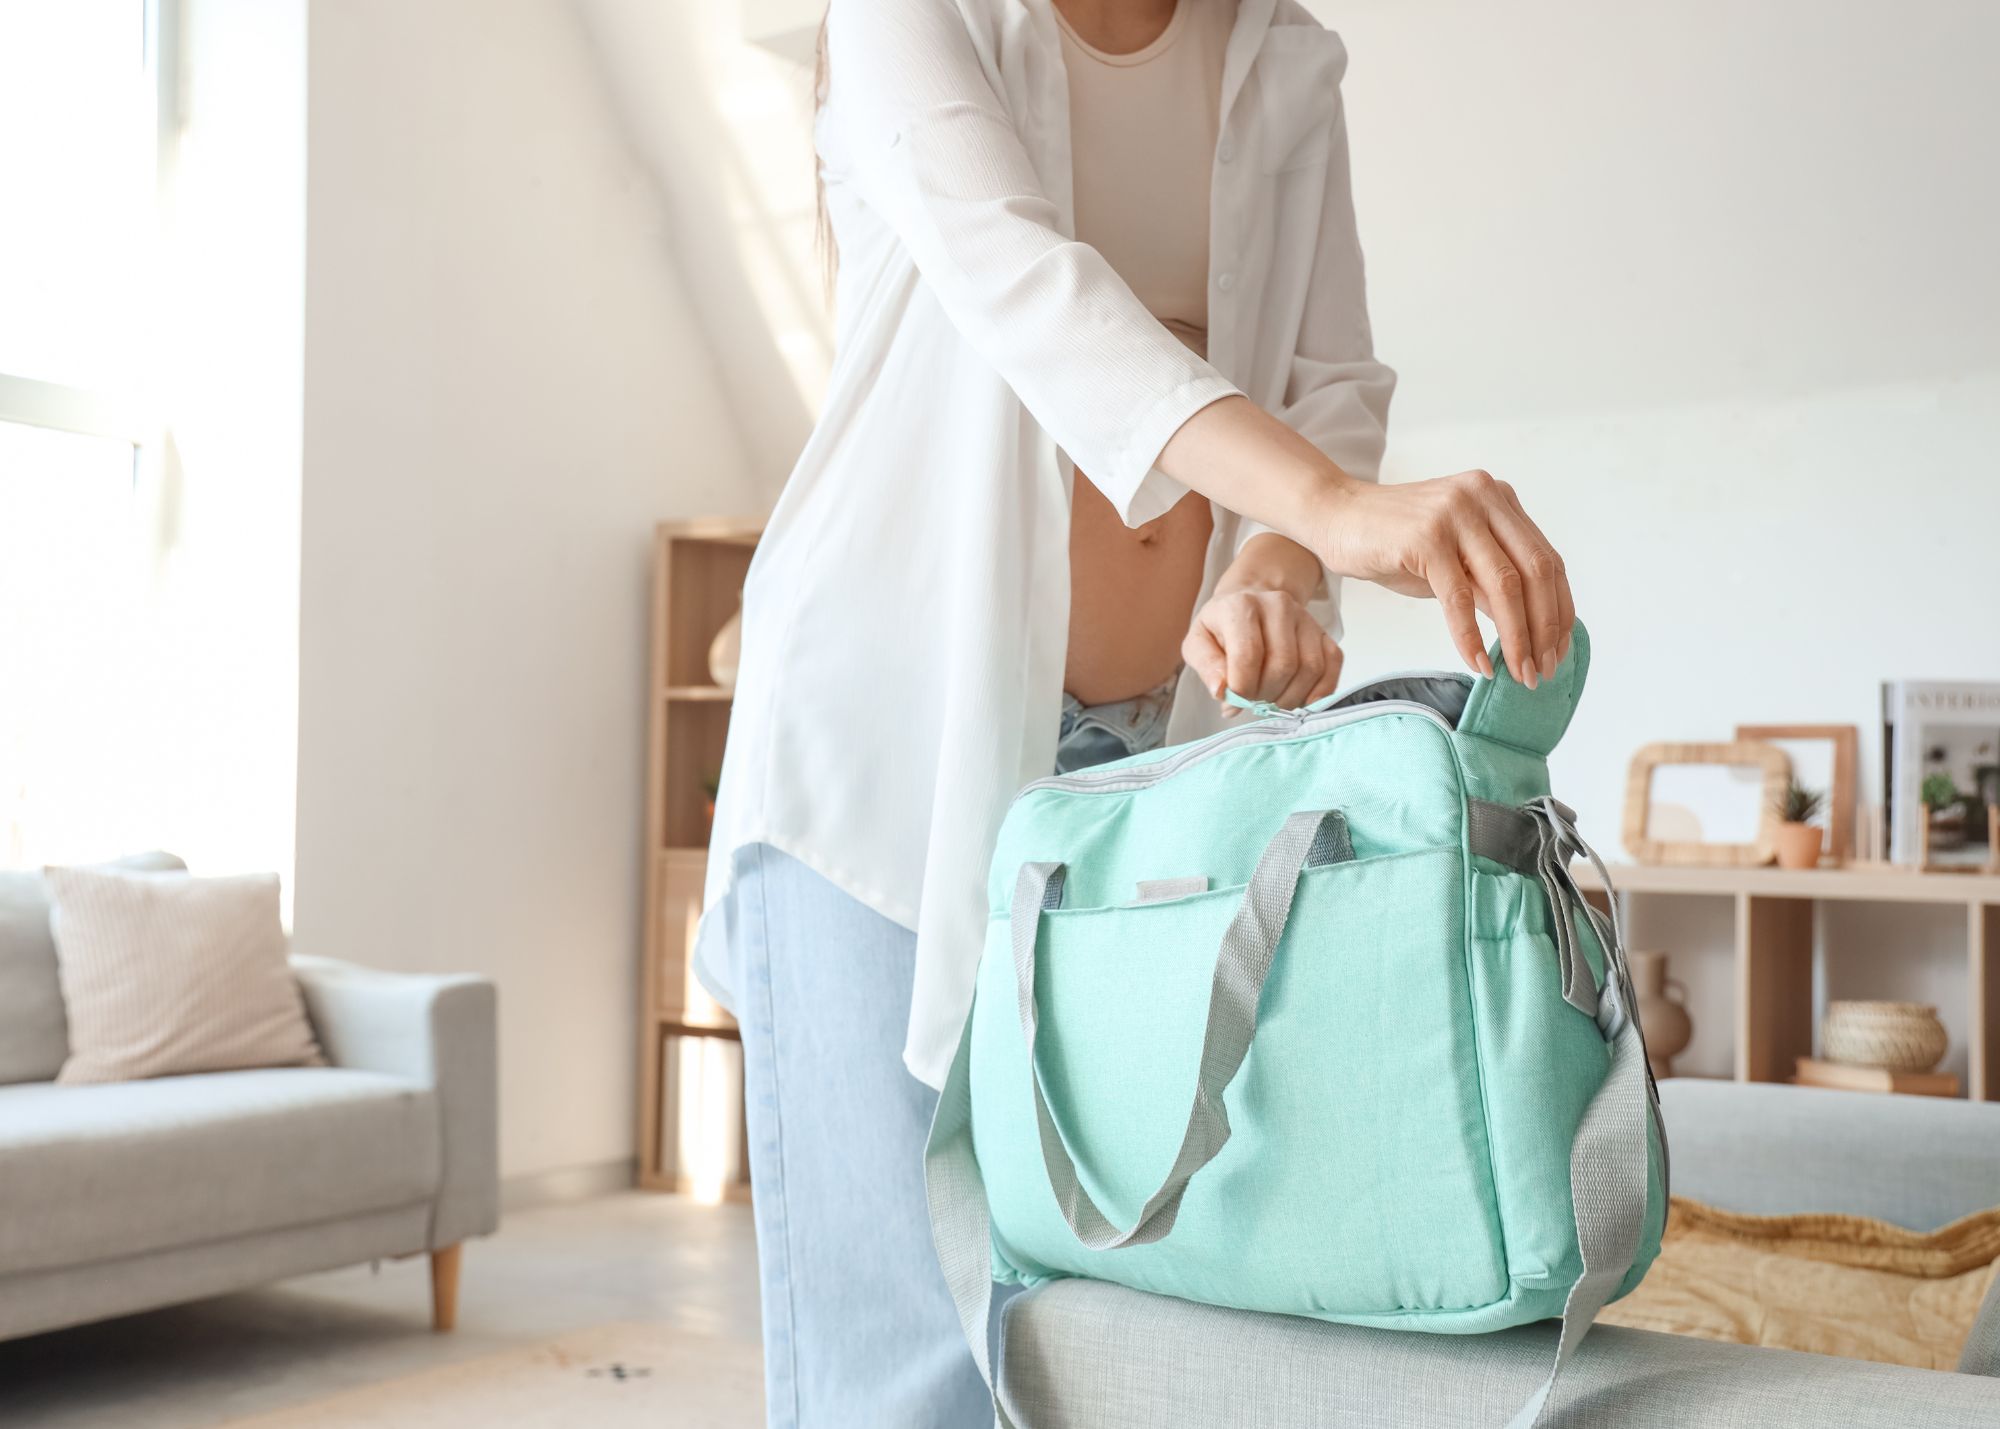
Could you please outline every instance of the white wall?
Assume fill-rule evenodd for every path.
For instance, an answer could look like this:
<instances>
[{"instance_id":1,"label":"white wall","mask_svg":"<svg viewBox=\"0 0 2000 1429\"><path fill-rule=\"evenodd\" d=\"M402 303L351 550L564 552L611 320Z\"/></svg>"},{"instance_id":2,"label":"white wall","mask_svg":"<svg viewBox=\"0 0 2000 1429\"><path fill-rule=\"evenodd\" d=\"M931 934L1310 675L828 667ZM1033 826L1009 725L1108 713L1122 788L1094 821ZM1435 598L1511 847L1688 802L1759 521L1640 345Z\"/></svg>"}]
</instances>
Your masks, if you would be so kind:
<instances>
[{"instance_id":1,"label":"white wall","mask_svg":"<svg viewBox=\"0 0 2000 1429\"><path fill-rule=\"evenodd\" d=\"M1863 728L1863 793L1878 789L1878 681L1919 676L2000 679L2000 307L2000 92L1989 83L2000 10L1979 0L1921 0L1894 13L1854 0L1696 0L1644 10L1582 1L1313 3L1353 56L1345 86L1377 344L1403 377L1391 426L1389 476L1408 479L1482 465L1508 478L1564 552L1597 652L1586 706L1553 764L1558 788L1600 847L1617 855L1624 766L1638 745L1661 738L1727 738L1739 722L1851 722ZM1825 921L1822 981L1833 996L1911 996L1940 1003L1956 1044L1947 1065L1964 1072L1963 917L1846 907ZM1639 900L1639 940L1674 950L1677 974L1694 985L1697 1033L1684 1066L1723 1073L1730 1059L1727 907ZM1451 660L1432 608L1350 585L1347 612L1350 672Z\"/></svg>"},{"instance_id":2,"label":"white wall","mask_svg":"<svg viewBox=\"0 0 2000 1429\"><path fill-rule=\"evenodd\" d=\"M573 0L599 63L613 111L660 195L669 250L681 273L699 275L687 295L752 466L773 499L809 433L831 363L831 312L812 251L816 209L815 162L808 125L812 106L810 68L742 43L729 0L676 4L650 0Z\"/></svg>"},{"instance_id":3,"label":"white wall","mask_svg":"<svg viewBox=\"0 0 2000 1429\"><path fill-rule=\"evenodd\" d=\"M513 1176L628 1158L633 1138L648 540L656 519L762 505L667 251L660 199L618 127L578 18L561 0L348 0L311 7L297 935L302 948L395 968L484 970L500 981L503 1172Z\"/></svg>"}]
</instances>

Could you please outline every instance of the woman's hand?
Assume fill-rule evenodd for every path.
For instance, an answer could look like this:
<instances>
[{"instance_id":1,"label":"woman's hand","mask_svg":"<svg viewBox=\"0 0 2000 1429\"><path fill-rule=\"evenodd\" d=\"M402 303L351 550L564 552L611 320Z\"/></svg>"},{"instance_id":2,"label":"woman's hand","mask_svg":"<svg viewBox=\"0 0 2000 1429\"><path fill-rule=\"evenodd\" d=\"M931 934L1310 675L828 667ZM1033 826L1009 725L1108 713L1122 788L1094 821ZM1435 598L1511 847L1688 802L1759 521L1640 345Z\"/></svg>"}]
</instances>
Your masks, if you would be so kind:
<instances>
[{"instance_id":1,"label":"woman's hand","mask_svg":"<svg viewBox=\"0 0 2000 1429\"><path fill-rule=\"evenodd\" d=\"M1552 673L1568 650L1575 609L1562 561L1507 485L1478 470L1428 481L1382 486L1353 479L1285 423L1239 394L1210 403L1185 422L1163 448L1157 465L1169 475L1229 508L1297 538L1334 573L1373 581L1408 595L1434 595L1440 602L1454 643L1470 668L1490 677L1493 672L1474 612L1484 610L1497 627L1508 668L1530 689Z\"/></svg>"},{"instance_id":2,"label":"woman's hand","mask_svg":"<svg viewBox=\"0 0 2000 1429\"><path fill-rule=\"evenodd\" d=\"M1431 480L1384 486L1347 479L1331 488L1318 548L1330 571L1376 582L1406 595L1436 596L1461 657L1487 677L1493 674L1474 612L1485 611L1496 625L1509 670L1531 690L1552 674L1568 652L1575 610L1563 560L1524 510L1512 488L1481 470Z\"/></svg>"},{"instance_id":3,"label":"woman's hand","mask_svg":"<svg viewBox=\"0 0 2000 1429\"><path fill-rule=\"evenodd\" d=\"M1340 648L1304 605L1322 577L1318 559L1299 545L1269 532L1251 538L1218 583L1215 593L1196 612L1182 647L1183 658L1217 700L1222 700L1225 687L1246 698L1268 700L1284 708L1297 708L1332 692L1337 685L1343 658Z\"/></svg>"}]
</instances>

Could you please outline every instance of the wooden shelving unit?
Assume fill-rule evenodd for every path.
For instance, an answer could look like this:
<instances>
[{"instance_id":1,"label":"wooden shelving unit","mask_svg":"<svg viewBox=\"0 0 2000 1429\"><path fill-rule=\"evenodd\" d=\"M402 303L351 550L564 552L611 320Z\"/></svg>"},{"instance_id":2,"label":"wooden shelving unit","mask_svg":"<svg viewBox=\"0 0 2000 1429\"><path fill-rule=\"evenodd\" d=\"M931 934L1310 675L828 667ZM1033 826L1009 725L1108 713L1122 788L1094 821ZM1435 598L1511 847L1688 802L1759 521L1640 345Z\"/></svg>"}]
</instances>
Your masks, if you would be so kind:
<instances>
[{"instance_id":1,"label":"wooden shelving unit","mask_svg":"<svg viewBox=\"0 0 2000 1429\"><path fill-rule=\"evenodd\" d=\"M708 670L708 653L715 636L740 606L742 587L762 525L754 521L708 520L660 524L656 531L649 694L648 774L644 859L646 881L639 1047L639 1183L647 1189L684 1191L695 1188L679 1154L679 1129L686 1118L708 1109L698 1087L682 1085L683 1047L693 1041L703 1052L693 1060L703 1076L724 1075L711 1054L741 1041L734 1023L693 978L689 957L705 884L709 827L706 785L720 770L732 692L715 684ZM747 1155L743 1150L739 1061L734 1086L737 1155L720 1189L738 1197L748 1189Z\"/></svg>"},{"instance_id":2,"label":"wooden shelving unit","mask_svg":"<svg viewBox=\"0 0 2000 1429\"><path fill-rule=\"evenodd\" d=\"M1729 898L1734 902L1736 998L1735 1077L1739 1081L1782 1082L1793 1076L1797 1058L1813 1054L1812 963L1816 920L1823 905L1842 902L1919 903L1964 908L1968 989L1968 1096L1975 1100L2000 1100L2000 875L1923 872L1877 865L1793 871L1764 867L1712 868L1628 865L1610 867L1611 880L1620 897L1665 895ZM1577 866L1578 883L1601 902L1603 889L1592 868Z\"/></svg>"}]
</instances>

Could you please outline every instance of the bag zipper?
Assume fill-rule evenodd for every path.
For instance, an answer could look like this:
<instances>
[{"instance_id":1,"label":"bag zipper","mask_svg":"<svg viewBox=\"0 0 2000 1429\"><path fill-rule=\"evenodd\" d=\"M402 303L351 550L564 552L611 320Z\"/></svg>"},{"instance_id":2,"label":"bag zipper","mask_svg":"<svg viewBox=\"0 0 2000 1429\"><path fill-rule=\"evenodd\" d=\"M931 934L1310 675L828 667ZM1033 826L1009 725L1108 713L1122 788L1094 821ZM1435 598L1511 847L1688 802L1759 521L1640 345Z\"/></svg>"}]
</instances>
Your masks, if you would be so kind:
<instances>
[{"instance_id":1,"label":"bag zipper","mask_svg":"<svg viewBox=\"0 0 2000 1429\"><path fill-rule=\"evenodd\" d=\"M1415 714L1428 719L1449 736L1453 727L1438 710L1416 701L1382 700L1351 708L1335 708L1314 712L1277 710L1252 724L1213 735L1189 745L1171 755L1139 767L1112 769L1088 769L1036 779L1021 787L1014 799L1042 790L1088 793L1123 792L1148 787L1209 756L1240 746L1283 738L1301 737L1362 720L1394 714Z\"/></svg>"}]
</instances>

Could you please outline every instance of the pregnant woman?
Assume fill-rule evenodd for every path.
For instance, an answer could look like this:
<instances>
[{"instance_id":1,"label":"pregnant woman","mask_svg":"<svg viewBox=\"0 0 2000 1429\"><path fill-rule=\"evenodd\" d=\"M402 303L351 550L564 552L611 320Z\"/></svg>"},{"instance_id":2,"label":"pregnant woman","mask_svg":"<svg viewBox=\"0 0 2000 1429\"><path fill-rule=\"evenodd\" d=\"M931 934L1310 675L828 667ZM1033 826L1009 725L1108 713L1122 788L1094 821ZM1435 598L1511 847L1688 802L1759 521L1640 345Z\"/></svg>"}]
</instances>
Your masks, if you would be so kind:
<instances>
[{"instance_id":1,"label":"pregnant woman","mask_svg":"<svg viewBox=\"0 0 2000 1429\"><path fill-rule=\"evenodd\" d=\"M1386 487L1374 485L1394 375L1373 357L1340 102L1344 47L1292 0L832 0L823 35L816 145L837 266L837 354L824 412L773 514L745 588L743 658L717 812L697 967L742 1024L771 1425L973 1426L991 1417L930 1245L921 1175L926 1129L960 1032L983 939L990 846L1012 793L1024 781L1213 731L1223 688L1293 707L1331 691L1340 672L1332 603L1340 576L1434 597L1467 664L1490 676L1475 610L1494 620L1508 665L1531 686L1563 656L1574 612L1561 561L1507 486L1478 471Z\"/></svg>"}]
</instances>

